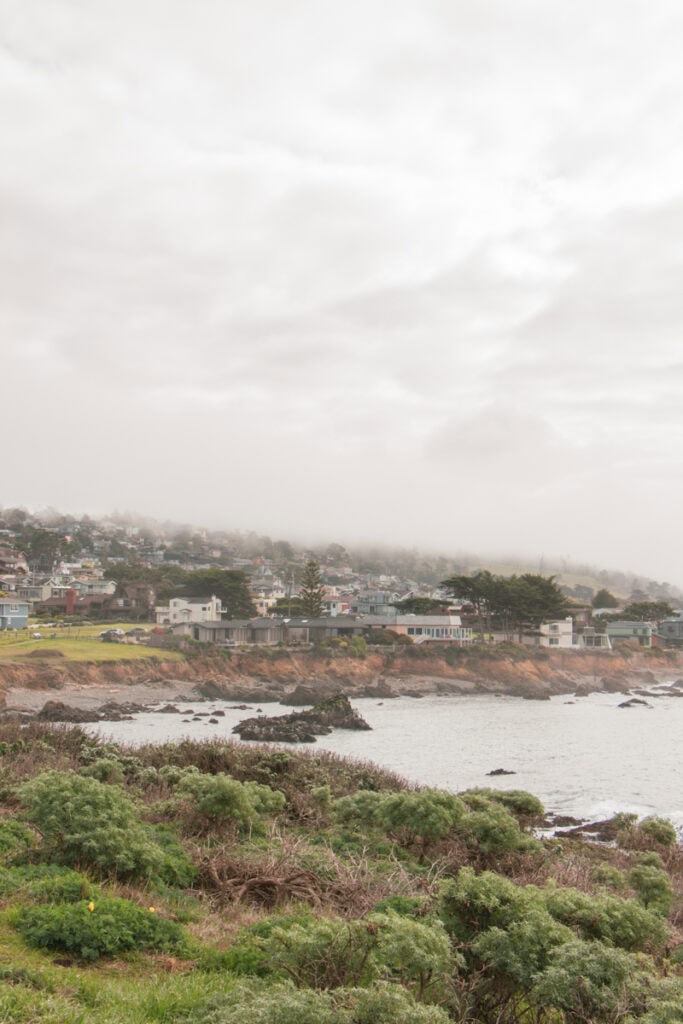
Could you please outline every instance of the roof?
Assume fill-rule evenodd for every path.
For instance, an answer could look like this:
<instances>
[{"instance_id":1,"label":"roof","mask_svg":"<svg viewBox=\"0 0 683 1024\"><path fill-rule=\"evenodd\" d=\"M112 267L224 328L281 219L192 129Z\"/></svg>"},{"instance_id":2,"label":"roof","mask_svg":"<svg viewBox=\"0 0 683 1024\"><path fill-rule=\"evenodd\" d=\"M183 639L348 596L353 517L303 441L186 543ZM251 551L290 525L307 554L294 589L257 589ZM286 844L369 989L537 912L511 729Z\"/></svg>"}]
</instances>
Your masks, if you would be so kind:
<instances>
[{"instance_id":1,"label":"roof","mask_svg":"<svg viewBox=\"0 0 683 1024\"><path fill-rule=\"evenodd\" d=\"M608 632L612 628L652 628L652 622L640 621L620 620L606 623Z\"/></svg>"},{"instance_id":2,"label":"roof","mask_svg":"<svg viewBox=\"0 0 683 1024\"><path fill-rule=\"evenodd\" d=\"M374 616L365 616L365 620L368 625L378 624L391 629L391 625L412 626L444 627L461 625L461 620L459 615L408 615Z\"/></svg>"},{"instance_id":3,"label":"roof","mask_svg":"<svg viewBox=\"0 0 683 1024\"><path fill-rule=\"evenodd\" d=\"M244 628L251 625L251 620L213 620L199 623L184 624L199 627L203 629L214 630L229 628Z\"/></svg>"}]
</instances>

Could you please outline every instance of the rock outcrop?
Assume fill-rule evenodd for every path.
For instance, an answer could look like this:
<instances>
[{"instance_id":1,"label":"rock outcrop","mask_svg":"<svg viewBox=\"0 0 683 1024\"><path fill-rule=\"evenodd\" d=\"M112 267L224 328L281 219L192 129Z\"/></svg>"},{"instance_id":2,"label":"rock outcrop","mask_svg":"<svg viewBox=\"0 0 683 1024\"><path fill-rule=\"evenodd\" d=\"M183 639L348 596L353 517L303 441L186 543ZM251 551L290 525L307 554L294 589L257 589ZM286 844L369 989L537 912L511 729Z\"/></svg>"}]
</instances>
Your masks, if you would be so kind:
<instances>
[{"instance_id":1,"label":"rock outcrop","mask_svg":"<svg viewBox=\"0 0 683 1024\"><path fill-rule=\"evenodd\" d=\"M319 703L310 709L281 716L244 719L232 731L240 736L241 740L252 740L265 743L280 742L315 742L316 736L330 734L335 728L359 730L367 730L372 729L351 705L347 696L339 694Z\"/></svg>"}]
</instances>

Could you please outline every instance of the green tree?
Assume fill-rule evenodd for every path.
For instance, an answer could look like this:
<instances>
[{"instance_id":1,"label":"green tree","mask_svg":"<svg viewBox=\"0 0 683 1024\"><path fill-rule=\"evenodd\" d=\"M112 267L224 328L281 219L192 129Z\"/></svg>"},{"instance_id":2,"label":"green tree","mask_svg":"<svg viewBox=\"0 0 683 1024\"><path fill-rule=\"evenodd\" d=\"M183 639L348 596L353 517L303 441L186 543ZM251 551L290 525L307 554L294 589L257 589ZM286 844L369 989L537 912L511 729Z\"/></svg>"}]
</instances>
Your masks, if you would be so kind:
<instances>
[{"instance_id":1,"label":"green tree","mask_svg":"<svg viewBox=\"0 0 683 1024\"><path fill-rule=\"evenodd\" d=\"M242 571L213 568L206 570L195 570L187 573L183 589L184 596L216 595L221 601L227 619L242 619L254 617L257 613L251 597L247 576Z\"/></svg>"},{"instance_id":2,"label":"green tree","mask_svg":"<svg viewBox=\"0 0 683 1024\"><path fill-rule=\"evenodd\" d=\"M624 619L636 621L655 622L673 615L673 609L670 604L664 601L638 601L630 604L624 609L623 614Z\"/></svg>"},{"instance_id":3,"label":"green tree","mask_svg":"<svg viewBox=\"0 0 683 1024\"><path fill-rule=\"evenodd\" d=\"M306 564L302 573L298 596L305 616L309 618L315 618L322 614L325 593L319 561L311 558Z\"/></svg>"},{"instance_id":4,"label":"green tree","mask_svg":"<svg viewBox=\"0 0 683 1024\"><path fill-rule=\"evenodd\" d=\"M593 608L615 608L619 607L619 601L610 591L605 588L601 588L594 596L591 603Z\"/></svg>"},{"instance_id":5,"label":"green tree","mask_svg":"<svg viewBox=\"0 0 683 1024\"><path fill-rule=\"evenodd\" d=\"M280 616L295 617L304 617L306 614L302 600L298 597L293 595L288 597L277 598L275 604L269 609L270 613Z\"/></svg>"}]
</instances>

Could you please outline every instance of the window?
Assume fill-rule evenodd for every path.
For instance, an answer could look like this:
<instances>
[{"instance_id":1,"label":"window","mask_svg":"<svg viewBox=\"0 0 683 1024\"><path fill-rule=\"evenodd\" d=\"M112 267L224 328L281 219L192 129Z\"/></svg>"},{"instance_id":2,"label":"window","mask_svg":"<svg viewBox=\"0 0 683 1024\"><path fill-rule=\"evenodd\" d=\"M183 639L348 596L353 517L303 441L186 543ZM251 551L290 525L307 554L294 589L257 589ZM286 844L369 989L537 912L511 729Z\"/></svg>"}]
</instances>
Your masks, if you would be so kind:
<instances>
[{"instance_id":1,"label":"window","mask_svg":"<svg viewBox=\"0 0 683 1024\"><path fill-rule=\"evenodd\" d=\"M549 645L559 645L559 637L550 637L549 640Z\"/></svg>"}]
</instances>

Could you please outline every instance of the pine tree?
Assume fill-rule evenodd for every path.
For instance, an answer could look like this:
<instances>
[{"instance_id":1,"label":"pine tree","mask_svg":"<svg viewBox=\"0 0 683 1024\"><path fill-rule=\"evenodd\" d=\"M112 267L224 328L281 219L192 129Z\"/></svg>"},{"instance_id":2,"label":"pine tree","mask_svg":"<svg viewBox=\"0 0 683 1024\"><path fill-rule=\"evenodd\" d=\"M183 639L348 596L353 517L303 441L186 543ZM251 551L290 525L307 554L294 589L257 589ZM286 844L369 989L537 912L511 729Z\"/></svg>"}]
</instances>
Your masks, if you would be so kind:
<instances>
[{"instance_id":1,"label":"pine tree","mask_svg":"<svg viewBox=\"0 0 683 1024\"><path fill-rule=\"evenodd\" d=\"M325 591L319 561L310 558L303 569L298 597L305 616L309 618L314 618L321 615L323 608L323 602Z\"/></svg>"}]
</instances>

